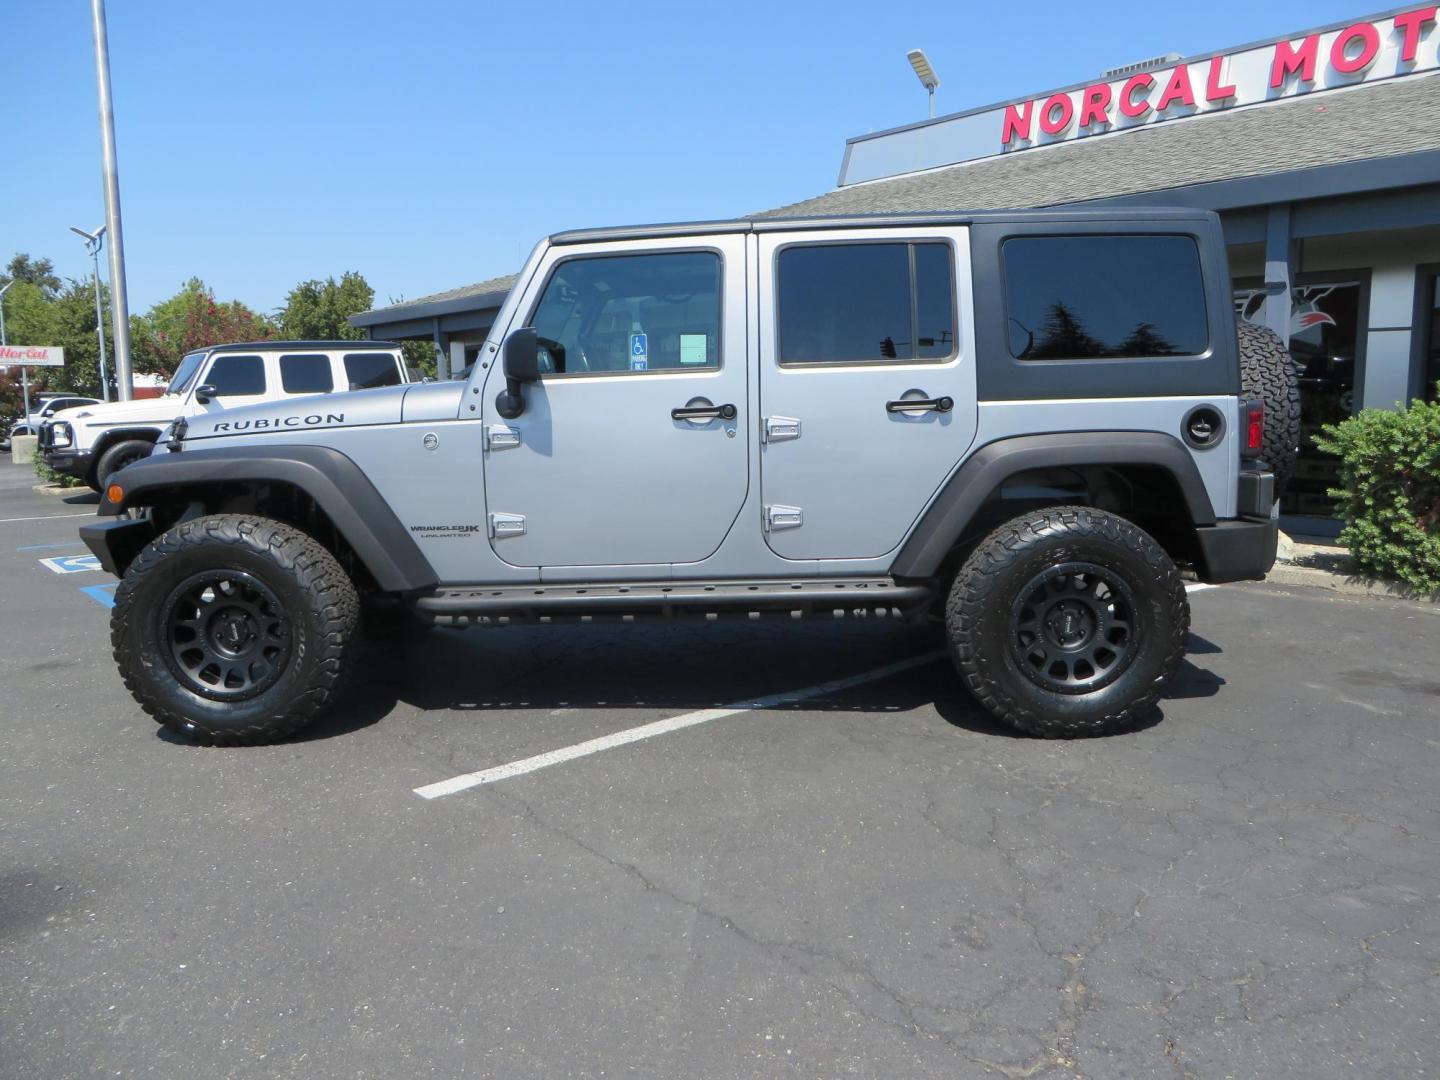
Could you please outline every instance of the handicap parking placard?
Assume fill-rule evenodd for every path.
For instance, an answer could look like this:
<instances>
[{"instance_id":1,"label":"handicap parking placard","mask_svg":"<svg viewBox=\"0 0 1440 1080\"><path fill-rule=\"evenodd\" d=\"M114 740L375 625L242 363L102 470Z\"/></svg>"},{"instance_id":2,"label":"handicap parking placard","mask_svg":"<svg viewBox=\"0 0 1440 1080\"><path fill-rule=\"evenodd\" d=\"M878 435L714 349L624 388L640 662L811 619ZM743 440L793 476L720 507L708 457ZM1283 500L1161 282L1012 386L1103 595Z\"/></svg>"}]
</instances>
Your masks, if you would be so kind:
<instances>
[{"instance_id":1,"label":"handicap parking placard","mask_svg":"<svg viewBox=\"0 0 1440 1080\"><path fill-rule=\"evenodd\" d=\"M39 559L40 564L56 574L68 574L100 570L101 568L97 555L85 554L51 557Z\"/></svg>"}]
</instances>

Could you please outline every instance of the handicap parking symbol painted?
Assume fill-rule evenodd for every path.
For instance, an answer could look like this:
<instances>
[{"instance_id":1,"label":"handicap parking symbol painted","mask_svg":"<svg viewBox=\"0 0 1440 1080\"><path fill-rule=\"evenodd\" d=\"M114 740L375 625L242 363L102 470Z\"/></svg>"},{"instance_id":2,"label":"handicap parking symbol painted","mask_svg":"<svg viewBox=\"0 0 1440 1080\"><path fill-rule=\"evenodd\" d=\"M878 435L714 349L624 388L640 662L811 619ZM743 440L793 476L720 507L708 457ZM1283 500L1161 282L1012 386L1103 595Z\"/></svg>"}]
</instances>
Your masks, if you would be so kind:
<instances>
[{"instance_id":1,"label":"handicap parking symbol painted","mask_svg":"<svg viewBox=\"0 0 1440 1080\"><path fill-rule=\"evenodd\" d=\"M96 555L88 554L61 556L38 559L39 563L56 574L67 574L98 570L102 568Z\"/></svg>"}]
</instances>

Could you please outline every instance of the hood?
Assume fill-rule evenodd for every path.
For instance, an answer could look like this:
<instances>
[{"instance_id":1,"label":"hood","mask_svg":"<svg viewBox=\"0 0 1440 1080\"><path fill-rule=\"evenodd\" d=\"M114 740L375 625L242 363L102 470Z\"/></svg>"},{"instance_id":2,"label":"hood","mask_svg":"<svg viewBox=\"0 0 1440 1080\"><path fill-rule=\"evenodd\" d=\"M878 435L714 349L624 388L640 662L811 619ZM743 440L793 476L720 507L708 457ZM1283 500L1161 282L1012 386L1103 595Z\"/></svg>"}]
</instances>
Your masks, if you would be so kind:
<instances>
[{"instance_id":1,"label":"hood","mask_svg":"<svg viewBox=\"0 0 1440 1080\"><path fill-rule=\"evenodd\" d=\"M50 419L67 421L72 424L102 425L146 420L161 424L169 423L181 410L181 399L173 396L163 396L156 398L135 399L127 402L115 402L85 405L59 411Z\"/></svg>"},{"instance_id":2,"label":"hood","mask_svg":"<svg viewBox=\"0 0 1440 1080\"><path fill-rule=\"evenodd\" d=\"M403 403L409 384L374 389L314 395L205 412L187 417L186 442L213 437L277 434L296 431L400 423Z\"/></svg>"}]
</instances>

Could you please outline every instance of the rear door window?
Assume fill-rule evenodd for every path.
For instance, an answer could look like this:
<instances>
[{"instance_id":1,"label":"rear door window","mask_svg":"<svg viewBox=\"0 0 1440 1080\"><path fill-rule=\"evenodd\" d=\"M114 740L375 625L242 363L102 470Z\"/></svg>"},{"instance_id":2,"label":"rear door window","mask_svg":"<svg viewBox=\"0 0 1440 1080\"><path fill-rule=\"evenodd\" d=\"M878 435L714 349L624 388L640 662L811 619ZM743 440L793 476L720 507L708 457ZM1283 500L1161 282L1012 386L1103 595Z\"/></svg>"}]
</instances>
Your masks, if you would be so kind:
<instances>
[{"instance_id":1,"label":"rear door window","mask_svg":"<svg viewBox=\"0 0 1440 1080\"><path fill-rule=\"evenodd\" d=\"M953 263L948 243L867 243L791 246L778 254L778 351L781 365L884 363L946 360L955 353L956 320Z\"/></svg>"},{"instance_id":2,"label":"rear door window","mask_svg":"<svg viewBox=\"0 0 1440 1080\"><path fill-rule=\"evenodd\" d=\"M355 390L395 385L402 383L396 358L389 353L361 352L346 354L343 359L349 389Z\"/></svg>"},{"instance_id":3,"label":"rear door window","mask_svg":"<svg viewBox=\"0 0 1440 1080\"><path fill-rule=\"evenodd\" d=\"M334 386L330 357L323 353L289 354L280 356L279 363L283 391L290 394L325 393L332 391Z\"/></svg>"},{"instance_id":4,"label":"rear door window","mask_svg":"<svg viewBox=\"0 0 1440 1080\"><path fill-rule=\"evenodd\" d=\"M1209 341L1199 249L1193 237L1174 235L1015 236L1002 244L1006 308L1006 330L1011 356L1026 361L1155 358L1201 355L1208 349Z\"/></svg>"},{"instance_id":5,"label":"rear door window","mask_svg":"<svg viewBox=\"0 0 1440 1080\"><path fill-rule=\"evenodd\" d=\"M262 395L267 391L263 357L256 355L240 355L226 354L215 358L204 381L213 388L216 397Z\"/></svg>"}]
</instances>

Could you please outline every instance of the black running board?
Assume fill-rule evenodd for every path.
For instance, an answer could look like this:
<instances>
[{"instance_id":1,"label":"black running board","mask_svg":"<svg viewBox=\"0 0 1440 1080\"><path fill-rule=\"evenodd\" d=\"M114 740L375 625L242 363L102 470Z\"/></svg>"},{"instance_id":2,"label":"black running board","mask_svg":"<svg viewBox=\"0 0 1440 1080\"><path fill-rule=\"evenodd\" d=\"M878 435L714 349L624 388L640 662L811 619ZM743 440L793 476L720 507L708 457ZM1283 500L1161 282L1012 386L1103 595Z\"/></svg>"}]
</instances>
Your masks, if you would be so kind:
<instances>
[{"instance_id":1,"label":"black running board","mask_svg":"<svg viewBox=\"0 0 1440 1080\"><path fill-rule=\"evenodd\" d=\"M800 581L782 580L559 584L516 586L450 586L413 600L416 613L437 625L458 627L503 625L520 622L591 621L630 621L646 617L759 618L763 616L801 617L912 617L932 600L935 592L929 584L899 584L889 578L841 578Z\"/></svg>"}]
</instances>

